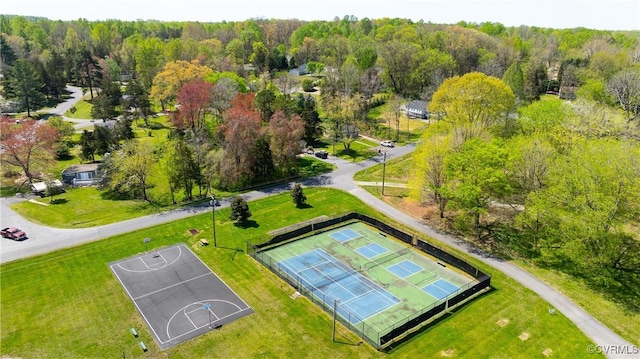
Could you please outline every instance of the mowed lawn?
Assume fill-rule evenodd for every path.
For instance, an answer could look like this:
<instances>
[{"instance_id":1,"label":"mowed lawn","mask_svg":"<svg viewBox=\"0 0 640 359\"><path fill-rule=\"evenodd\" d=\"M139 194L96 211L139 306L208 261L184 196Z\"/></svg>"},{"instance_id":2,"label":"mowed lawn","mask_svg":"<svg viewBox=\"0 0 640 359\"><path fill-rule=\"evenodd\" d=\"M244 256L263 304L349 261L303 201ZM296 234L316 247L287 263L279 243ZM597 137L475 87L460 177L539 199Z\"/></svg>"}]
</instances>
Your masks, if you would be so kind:
<instances>
[{"instance_id":1,"label":"mowed lawn","mask_svg":"<svg viewBox=\"0 0 640 359\"><path fill-rule=\"evenodd\" d=\"M484 266L479 268L493 274L493 290L431 325L387 352L379 352L366 344L358 345L359 337L342 327L338 327L336 344L331 341L332 320L330 316L304 297L290 298L295 290L243 252L247 240L258 242L266 239L270 230L321 216L357 211L379 218L383 218L356 198L344 192L323 188L305 188L309 207L297 210L287 192L249 203L253 220L244 228L232 225L227 208L216 211L218 248L213 248L211 215L207 213L182 220L0 266L1 356L27 358L123 358L145 357L162 358L370 358L432 358L445 357L468 358L520 358L543 357L544 350L554 358L585 358L590 340L560 313L550 315L545 301L505 276ZM255 313L168 350L160 351L133 304L109 269L107 263L144 252L142 239L151 238L149 249L184 242L243 299L254 309ZM207 238L212 245L202 248L198 243L200 238ZM142 340L150 351L143 353L137 342ZM141 336L135 339L128 330L135 327ZM201 231L195 235L188 234L191 227Z\"/></svg>"},{"instance_id":2,"label":"mowed lawn","mask_svg":"<svg viewBox=\"0 0 640 359\"><path fill-rule=\"evenodd\" d=\"M70 188L64 193L53 197L39 198L32 201L25 201L14 204L12 208L18 213L34 222L54 227L69 228L81 228L97 226L116 222L159 212L158 208L148 203L135 200L111 200L103 197L105 192L101 191L94 187L80 187L78 188Z\"/></svg>"}]
</instances>

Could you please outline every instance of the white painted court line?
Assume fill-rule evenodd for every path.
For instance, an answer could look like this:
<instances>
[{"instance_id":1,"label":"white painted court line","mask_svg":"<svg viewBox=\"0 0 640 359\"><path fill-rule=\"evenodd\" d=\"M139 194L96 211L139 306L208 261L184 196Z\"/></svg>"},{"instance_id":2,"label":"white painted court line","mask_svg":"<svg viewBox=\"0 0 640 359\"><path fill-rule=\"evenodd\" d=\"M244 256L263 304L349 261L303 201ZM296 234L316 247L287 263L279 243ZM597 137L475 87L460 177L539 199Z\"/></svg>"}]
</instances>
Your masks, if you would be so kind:
<instances>
[{"instance_id":1,"label":"white painted court line","mask_svg":"<svg viewBox=\"0 0 640 359\"><path fill-rule=\"evenodd\" d=\"M204 273L204 274L185 280L157 290L147 293L138 297L134 298L134 302L135 301L139 299L147 297L153 294L158 293L167 289L178 286L182 284L190 282L196 279L202 278L202 277L213 274L214 273Z\"/></svg>"}]
</instances>

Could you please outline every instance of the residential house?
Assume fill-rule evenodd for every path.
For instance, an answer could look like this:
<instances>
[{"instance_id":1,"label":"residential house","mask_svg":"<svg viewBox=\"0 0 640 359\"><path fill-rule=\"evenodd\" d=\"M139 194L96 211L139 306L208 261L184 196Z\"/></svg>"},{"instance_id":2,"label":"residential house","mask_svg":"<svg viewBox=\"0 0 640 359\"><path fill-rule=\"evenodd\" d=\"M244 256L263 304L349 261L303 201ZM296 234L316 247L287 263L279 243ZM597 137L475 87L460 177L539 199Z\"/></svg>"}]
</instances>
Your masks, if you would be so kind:
<instances>
[{"instance_id":1,"label":"residential house","mask_svg":"<svg viewBox=\"0 0 640 359\"><path fill-rule=\"evenodd\" d=\"M290 70L289 69L289 73L292 75L299 75L297 76L307 75L308 73L307 68L307 64L303 64L298 67Z\"/></svg>"},{"instance_id":2,"label":"residential house","mask_svg":"<svg viewBox=\"0 0 640 359\"><path fill-rule=\"evenodd\" d=\"M81 164L73 165L65 169L62 173L62 178L64 183L75 186L89 186L94 185L98 183L101 177L100 167L102 163L92 163L88 164Z\"/></svg>"},{"instance_id":3,"label":"residential house","mask_svg":"<svg viewBox=\"0 0 640 359\"><path fill-rule=\"evenodd\" d=\"M410 102L405 106L405 113L407 117L412 118L427 119L430 117L429 113L427 109L428 103L425 101L414 100Z\"/></svg>"}]
</instances>

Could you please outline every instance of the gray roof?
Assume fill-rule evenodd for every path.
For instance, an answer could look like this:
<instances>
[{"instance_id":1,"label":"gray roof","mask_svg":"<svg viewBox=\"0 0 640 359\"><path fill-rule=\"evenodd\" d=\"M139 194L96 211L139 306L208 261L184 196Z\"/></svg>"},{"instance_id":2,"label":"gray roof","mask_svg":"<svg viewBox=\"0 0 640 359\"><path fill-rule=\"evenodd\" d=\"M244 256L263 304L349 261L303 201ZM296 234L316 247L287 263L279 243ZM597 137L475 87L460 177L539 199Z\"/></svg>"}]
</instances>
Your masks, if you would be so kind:
<instances>
[{"instance_id":1,"label":"gray roof","mask_svg":"<svg viewBox=\"0 0 640 359\"><path fill-rule=\"evenodd\" d=\"M83 172L92 172L97 170L101 164L102 163L92 163L88 164L79 164L70 166L65 169L62 173L65 174L71 174Z\"/></svg>"},{"instance_id":2,"label":"gray roof","mask_svg":"<svg viewBox=\"0 0 640 359\"><path fill-rule=\"evenodd\" d=\"M407 109L413 109L426 110L428 103L429 102L417 100L414 100L410 102L406 106Z\"/></svg>"}]
</instances>

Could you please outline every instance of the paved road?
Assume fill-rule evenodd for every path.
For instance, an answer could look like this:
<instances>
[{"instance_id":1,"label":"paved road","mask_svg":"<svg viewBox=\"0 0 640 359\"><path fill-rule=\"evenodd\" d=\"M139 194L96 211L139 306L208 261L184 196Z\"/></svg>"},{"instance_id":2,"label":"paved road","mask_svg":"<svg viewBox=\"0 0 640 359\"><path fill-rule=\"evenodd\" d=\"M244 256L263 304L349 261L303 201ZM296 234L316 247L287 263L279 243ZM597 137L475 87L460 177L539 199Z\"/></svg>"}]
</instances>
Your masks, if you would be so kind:
<instances>
[{"instance_id":1,"label":"paved road","mask_svg":"<svg viewBox=\"0 0 640 359\"><path fill-rule=\"evenodd\" d=\"M303 181L304 186L325 186L344 190L358 197L370 206L424 234L464 252L502 272L536 293L549 302L551 306L568 318L601 348L625 348L629 350L637 348L602 324L565 296L525 270L511 263L492 256L452 236L437 231L379 199L357 185L353 180L353 174L360 170L382 162L381 156L362 162L355 163L330 156L327 160L338 167L334 172ZM0 199L0 223L1 227L16 226L25 230L30 237L27 241L17 242L4 239L0 242L0 263L45 253L61 248L69 247L123 233L210 211L210 207L205 204L138 218L108 225L84 229L58 229L42 226L26 220L14 212L9 206L13 202L26 199L15 197ZM243 198L250 201L290 190L292 183L277 186L244 194ZM407 154L414 150L415 144L386 150L388 159ZM609 354L608 358L640 358L639 354L625 355ZM229 199L223 199L220 204L224 207L229 205Z\"/></svg>"}]
</instances>

